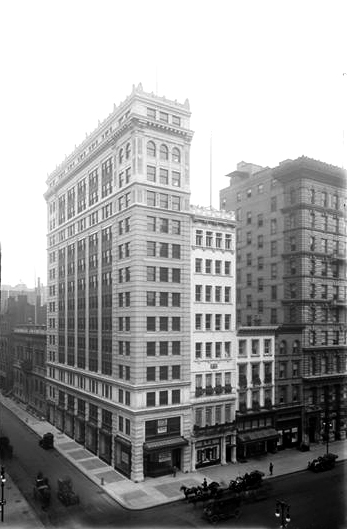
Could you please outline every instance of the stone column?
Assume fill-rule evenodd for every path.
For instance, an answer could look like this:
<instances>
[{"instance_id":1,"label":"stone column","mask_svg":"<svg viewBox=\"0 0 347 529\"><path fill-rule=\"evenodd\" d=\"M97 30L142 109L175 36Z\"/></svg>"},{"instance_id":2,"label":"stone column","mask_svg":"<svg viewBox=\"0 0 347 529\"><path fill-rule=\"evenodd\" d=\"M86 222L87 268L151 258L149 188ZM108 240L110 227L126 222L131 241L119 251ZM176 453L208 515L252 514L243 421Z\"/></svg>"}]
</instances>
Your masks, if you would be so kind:
<instances>
[{"instance_id":1,"label":"stone column","mask_svg":"<svg viewBox=\"0 0 347 529\"><path fill-rule=\"evenodd\" d=\"M143 462L143 444L136 443L136 444L132 443L131 466L131 480L135 482L140 482L144 481Z\"/></svg>"},{"instance_id":2,"label":"stone column","mask_svg":"<svg viewBox=\"0 0 347 529\"><path fill-rule=\"evenodd\" d=\"M221 464L224 465L226 464L226 439L224 434L221 438L221 448L220 446L221 454Z\"/></svg>"},{"instance_id":3,"label":"stone column","mask_svg":"<svg viewBox=\"0 0 347 529\"><path fill-rule=\"evenodd\" d=\"M195 472L196 468L196 442L192 440L191 443L191 472Z\"/></svg>"},{"instance_id":4,"label":"stone column","mask_svg":"<svg viewBox=\"0 0 347 529\"><path fill-rule=\"evenodd\" d=\"M232 463L236 463L237 462L236 451L236 433L234 434L232 434L231 439L232 446L231 455L231 461Z\"/></svg>"}]
</instances>

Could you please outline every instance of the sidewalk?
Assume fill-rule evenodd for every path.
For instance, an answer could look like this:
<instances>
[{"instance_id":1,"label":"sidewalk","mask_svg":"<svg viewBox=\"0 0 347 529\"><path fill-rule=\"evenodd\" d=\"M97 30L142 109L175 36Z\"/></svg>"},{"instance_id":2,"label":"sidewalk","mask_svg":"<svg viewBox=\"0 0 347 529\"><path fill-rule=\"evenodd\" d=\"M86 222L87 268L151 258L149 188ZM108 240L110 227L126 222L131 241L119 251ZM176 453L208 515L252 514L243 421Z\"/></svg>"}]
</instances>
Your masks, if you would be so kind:
<instances>
[{"instance_id":1,"label":"sidewalk","mask_svg":"<svg viewBox=\"0 0 347 529\"><path fill-rule=\"evenodd\" d=\"M240 463L214 466L187 473L177 472L176 478L170 475L156 478L146 478L144 482L134 483L102 461L79 444L47 422L38 419L29 414L24 408L9 398L0 395L0 401L40 436L48 432L54 433L54 448L125 508L139 510L182 499L184 494L179 490L182 485L190 486L200 485L205 476L208 482L216 481L222 484L228 484L230 480L256 469L265 473L266 479L272 479L269 475L270 460L274 464L273 477L303 470L307 468L307 462L325 453L325 444L311 445L310 452L301 452L295 449L289 449L273 454L269 454L256 459L250 460L246 463ZM347 441L334 441L331 445L330 451L339 455L338 460L347 459Z\"/></svg>"},{"instance_id":2,"label":"sidewalk","mask_svg":"<svg viewBox=\"0 0 347 529\"><path fill-rule=\"evenodd\" d=\"M25 499L24 497L12 480L10 476L6 473L6 481L4 489L4 497L6 501L4 508L4 526L17 529L44 529L44 525L40 521L35 512Z\"/></svg>"}]
</instances>

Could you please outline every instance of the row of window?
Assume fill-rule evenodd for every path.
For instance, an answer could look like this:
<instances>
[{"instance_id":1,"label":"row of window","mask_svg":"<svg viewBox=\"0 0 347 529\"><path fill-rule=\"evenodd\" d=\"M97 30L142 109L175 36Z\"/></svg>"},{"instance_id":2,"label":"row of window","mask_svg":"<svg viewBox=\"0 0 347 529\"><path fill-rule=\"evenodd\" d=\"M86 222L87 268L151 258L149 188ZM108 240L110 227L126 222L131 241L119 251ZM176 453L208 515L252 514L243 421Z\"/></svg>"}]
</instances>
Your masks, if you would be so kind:
<instances>
[{"instance_id":1,"label":"row of window","mask_svg":"<svg viewBox=\"0 0 347 529\"><path fill-rule=\"evenodd\" d=\"M309 330L309 345L343 345L347 344L347 331L343 331L335 330L329 332L324 330L319 331L313 330ZM320 336L320 340L318 340L318 336Z\"/></svg>"},{"instance_id":2,"label":"row of window","mask_svg":"<svg viewBox=\"0 0 347 529\"><path fill-rule=\"evenodd\" d=\"M169 307L167 306L177 307L181 307L181 293L171 292L173 293L165 292L147 291L146 296L147 306L162 306ZM169 302L170 299L170 304Z\"/></svg>"},{"instance_id":3,"label":"row of window","mask_svg":"<svg viewBox=\"0 0 347 529\"><path fill-rule=\"evenodd\" d=\"M259 339L251 339L250 341L245 339L238 339L238 356L247 356L247 353L251 352L251 355L256 356L260 355L261 351L265 355L273 355L272 346L272 340L266 338L261 340ZM249 347L246 346L249 345Z\"/></svg>"},{"instance_id":4,"label":"row of window","mask_svg":"<svg viewBox=\"0 0 347 529\"><path fill-rule=\"evenodd\" d=\"M67 229L63 229L59 231L58 236L58 242L64 242L67 236L68 238L75 235L75 227L77 224L77 230L80 232L84 231L87 227L86 222L86 217L84 217L75 224L70 225ZM110 241L112 237L111 227L108 227L101 230L101 236L102 242ZM98 243L98 235L99 234L95 233L89 236L89 248L96 247ZM85 251L85 239L82 239L77 242L78 247L78 251ZM56 244L56 235L49 236L49 246L51 247ZM65 248L61 250L65 250Z\"/></svg>"},{"instance_id":5,"label":"row of window","mask_svg":"<svg viewBox=\"0 0 347 529\"><path fill-rule=\"evenodd\" d=\"M146 356L157 356L158 354L161 356L168 356L169 354L174 355L181 355L181 341L161 341L157 342L153 341L148 341L150 342L146 342Z\"/></svg>"},{"instance_id":6,"label":"row of window","mask_svg":"<svg viewBox=\"0 0 347 529\"><path fill-rule=\"evenodd\" d=\"M231 372L216 372L212 373L199 374L195 375L195 387L196 389L200 388L204 388L220 386L231 386Z\"/></svg>"},{"instance_id":7,"label":"row of window","mask_svg":"<svg viewBox=\"0 0 347 529\"><path fill-rule=\"evenodd\" d=\"M224 272L224 275L231 275L231 261L227 261L215 260L209 259L195 258L195 273L203 273L207 274L222 275ZM224 264L224 270L222 269Z\"/></svg>"},{"instance_id":8,"label":"row of window","mask_svg":"<svg viewBox=\"0 0 347 529\"><path fill-rule=\"evenodd\" d=\"M200 360L204 359L205 360L225 358L231 358L231 341L222 342L218 341L216 342L195 342L195 359Z\"/></svg>"},{"instance_id":9,"label":"row of window","mask_svg":"<svg viewBox=\"0 0 347 529\"><path fill-rule=\"evenodd\" d=\"M164 365L166 366L148 366L146 370L146 381L158 381L179 380L181 377L181 365L174 365L170 366Z\"/></svg>"},{"instance_id":10,"label":"row of window","mask_svg":"<svg viewBox=\"0 0 347 529\"><path fill-rule=\"evenodd\" d=\"M181 235L181 221L174 219L160 218L152 216L147 216L147 231L152 232L166 233L170 233L174 235ZM170 231L168 230L170 226Z\"/></svg>"},{"instance_id":11,"label":"row of window","mask_svg":"<svg viewBox=\"0 0 347 529\"><path fill-rule=\"evenodd\" d=\"M203 246L213 248L229 250L233 250L232 241L232 234L229 233L223 234L219 232L208 231L204 231L198 228L195 233L195 242L196 246Z\"/></svg>"},{"instance_id":12,"label":"row of window","mask_svg":"<svg viewBox=\"0 0 347 529\"><path fill-rule=\"evenodd\" d=\"M226 331L231 329L231 314L208 314L195 314L195 330L203 331L222 331L222 330Z\"/></svg>"},{"instance_id":13,"label":"row of window","mask_svg":"<svg viewBox=\"0 0 347 529\"><path fill-rule=\"evenodd\" d=\"M174 187L181 187L181 173L178 171L170 171L170 181L169 178L169 170L164 168L160 167L158 172L156 166L147 165L147 182L157 182L161 185L170 185Z\"/></svg>"},{"instance_id":14,"label":"row of window","mask_svg":"<svg viewBox=\"0 0 347 529\"><path fill-rule=\"evenodd\" d=\"M173 195L169 195L164 193L159 193L152 191L147 190L146 195L146 202L147 206L152 207L158 207L162 209L170 209L174 211L181 211L181 197Z\"/></svg>"},{"instance_id":15,"label":"row of window","mask_svg":"<svg viewBox=\"0 0 347 529\"><path fill-rule=\"evenodd\" d=\"M263 194L264 192L264 185L263 183L259 183L257 186L257 193L259 194ZM251 198L252 196L252 188L248 188L245 192L246 198ZM273 178L271 181L271 189L276 187L278 182L277 179ZM239 192L237 194L237 202L241 202L242 198L242 194L243 193Z\"/></svg>"},{"instance_id":16,"label":"row of window","mask_svg":"<svg viewBox=\"0 0 347 529\"><path fill-rule=\"evenodd\" d=\"M154 407L160 405L165 405L172 404L172 405L181 403L181 390L173 390L169 391L165 390L160 391L146 392L146 407Z\"/></svg>"},{"instance_id":17,"label":"row of window","mask_svg":"<svg viewBox=\"0 0 347 529\"><path fill-rule=\"evenodd\" d=\"M207 426L211 426L215 424L221 424L228 423L232 422L233 418L231 414L231 404L224 404L226 405L209 406L203 407L199 407L195 409L195 422L196 426L200 427Z\"/></svg>"},{"instance_id":18,"label":"row of window","mask_svg":"<svg viewBox=\"0 0 347 529\"><path fill-rule=\"evenodd\" d=\"M152 316L147 316L146 324L146 328L147 332L151 332L162 331L162 332L169 331L181 331L181 317L177 317L175 316L171 317L163 316L158 317Z\"/></svg>"},{"instance_id":19,"label":"row of window","mask_svg":"<svg viewBox=\"0 0 347 529\"><path fill-rule=\"evenodd\" d=\"M340 205L340 201L337 193L331 194L326 191L318 191L313 188L305 190L305 195L302 197L295 188L291 188L289 195L290 204L295 204L299 199L304 200L306 199L309 203L319 205L326 208L339 209ZM260 182L257 186L257 194L264 194L264 184ZM271 211L276 211L276 196L271 197ZM252 187L246 189L245 194L246 198L252 198ZM271 184L271 188L276 187L277 183L277 179L272 179ZM241 202L242 198L241 192L237 192L237 202Z\"/></svg>"},{"instance_id":20,"label":"row of window","mask_svg":"<svg viewBox=\"0 0 347 529\"><path fill-rule=\"evenodd\" d=\"M177 259L181 259L181 244L170 244L165 242L147 241L147 256L152 257L168 258Z\"/></svg>"},{"instance_id":21,"label":"row of window","mask_svg":"<svg viewBox=\"0 0 347 529\"><path fill-rule=\"evenodd\" d=\"M151 266L147 266L147 281L160 282L164 282L181 283L181 269L177 268L159 267Z\"/></svg>"},{"instance_id":22,"label":"row of window","mask_svg":"<svg viewBox=\"0 0 347 529\"><path fill-rule=\"evenodd\" d=\"M181 119L179 116L166 113L167 112L157 110L153 108L148 107L147 110L147 117L153 120L158 120L162 122L163 123L171 123L172 125L180 127L181 125Z\"/></svg>"},{"instance_id":23,"label":"row of window","mask_svg":"<svg viewBox=\"0 0 347 529\"><path fill-rule=\"evenodd\" d=\"M198 302L215 302L215 303L219 302L230 303L231 301L231 287L227 286L224 287L220 286L215 286L213 289L212 285L195 285L195 301Z\"/></svg>"}]
</instances>

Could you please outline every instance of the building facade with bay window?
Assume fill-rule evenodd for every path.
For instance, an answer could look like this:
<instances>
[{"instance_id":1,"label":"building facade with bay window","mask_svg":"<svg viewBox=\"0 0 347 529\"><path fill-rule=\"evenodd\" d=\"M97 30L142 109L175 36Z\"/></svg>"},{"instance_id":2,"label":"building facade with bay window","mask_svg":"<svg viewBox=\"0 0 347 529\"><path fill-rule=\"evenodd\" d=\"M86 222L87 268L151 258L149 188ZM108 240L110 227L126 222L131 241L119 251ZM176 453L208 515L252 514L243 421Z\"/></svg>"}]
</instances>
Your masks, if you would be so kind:
<instances>
[{"instance_id":1,"label":"building facade with bay window","mask_svg":"<svg viewBox=\"0 0 347 529\"><path fill-rule=\"evenodd\" d=\"M192 279L191 284L192 316L191 322L192 336L191 374L192 380L191 395L192 409L191 466L192 470L209 465L236 461L236 432L235 427L236 371L235 288L235 214L222 212L211 208L192 207L192 240L191 267Z\"/></svg>"}]
</instances>

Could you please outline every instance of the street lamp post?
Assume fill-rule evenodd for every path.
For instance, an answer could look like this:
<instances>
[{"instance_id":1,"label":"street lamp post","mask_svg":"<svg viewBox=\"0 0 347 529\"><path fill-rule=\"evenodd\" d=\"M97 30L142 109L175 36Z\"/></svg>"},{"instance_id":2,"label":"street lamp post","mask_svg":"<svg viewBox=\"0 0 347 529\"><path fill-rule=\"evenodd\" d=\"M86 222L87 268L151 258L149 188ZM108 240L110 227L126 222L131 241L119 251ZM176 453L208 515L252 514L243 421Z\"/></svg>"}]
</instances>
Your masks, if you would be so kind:
<instances>
[{"instance_id":1,"label":"street lamp post","mask_svg":"<svg viewBox=\"0 0 347 529\"><path fill-rule=\"evenodd\" d=\"M329 452L329 440L330 428L332 428L332 424L328 417L327 416L323 422L323 426L325 431L326 441L326 454L330 453Z\"/></svg>"},{"instance_id":2,"label":"street lamp post","mask_svg":"<svg viewBox=\"0 0 347 529\"><path fill-rule=\"evenodd\" d=\"M275 516L277 517L281 517L281 528L285 528L290 521L291 520L289 511L290 507L290 505L280 500L276 500L276 505Z\"/></svg>"},{"instance_id":3,"label":"street lamp post","mask_svg":"<svg viewBox=\"0 0 347 529\"><path fill-rule=\"evenodd\" d=\"M5 471L4 467L1 467L1 499L0 503L1 507L1 522L4 522L4 505L6 504L6 500L4 498L4 488L6 480L5 475Z\"/></svg>"}]
</instances>

